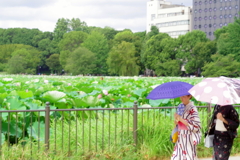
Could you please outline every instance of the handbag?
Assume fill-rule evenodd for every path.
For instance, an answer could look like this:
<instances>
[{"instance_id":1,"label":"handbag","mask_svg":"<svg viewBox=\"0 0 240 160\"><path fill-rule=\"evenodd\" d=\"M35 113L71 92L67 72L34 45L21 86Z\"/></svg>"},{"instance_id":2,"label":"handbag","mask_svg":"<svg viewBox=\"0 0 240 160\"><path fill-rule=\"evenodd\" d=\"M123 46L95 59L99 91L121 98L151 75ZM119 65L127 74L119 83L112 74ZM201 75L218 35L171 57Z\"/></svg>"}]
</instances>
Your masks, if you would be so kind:
<instances>
[{"instance_id":1,"label":"handbag","mask_svg":"<svg viewBox=\"0 0 240 160\"><path fill-rule=\"evenodd\" d=\"M178 134L177 125L173 130L170 136L170 141L174 143L176 143L178 139Z\"/></svg>"},{"instance_id":2,"label":"handbag","mask_svg":"<svg viewBox=\"0 0 240 160\"><path fill-rule=\"evenodd\" d=\"M205 138L204 146L208 148L213 147L213 143L214 135L210 135L208 134Z\"/></svg>"},{"instance_id":3,"label":"handbag","mask_svg":"<svg viewBox=\"0 0 240 160\"><path fill-rule=\"evenodd\" d=\"M204 145L204 146L208 148L213 147L213 143L214 135L209 135L209 134L213 120L213 115L209 125L207 134L205 138ZM214 109L215 111L215 108Z\"/></svg>"}]
</instances>

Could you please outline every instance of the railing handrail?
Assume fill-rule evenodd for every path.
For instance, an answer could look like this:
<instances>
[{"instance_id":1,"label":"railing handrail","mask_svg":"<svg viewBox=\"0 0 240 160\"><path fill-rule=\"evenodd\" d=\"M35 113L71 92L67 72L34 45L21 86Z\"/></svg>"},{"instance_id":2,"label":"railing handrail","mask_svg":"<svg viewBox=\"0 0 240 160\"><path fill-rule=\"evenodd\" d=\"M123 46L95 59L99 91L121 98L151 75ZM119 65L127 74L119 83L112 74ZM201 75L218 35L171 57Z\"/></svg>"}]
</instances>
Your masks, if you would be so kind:
<instances>
[{"instance_id":1,"label":"railing handrail","mask_svg":"<svg viewBox=\"0 0 240 160\"><path fill-rule=\"evenodd\" d=\"M104 110L132 110L135 108L131 107L133 108L83 108L79 109L81 108L64 109L52 109L50 108L51 113L53 111L87 111ZM0 113L9 112L45 112L45 109L37 109L33 110L0 110ZM173 109L177 107L175 106L167 106L163 107L136 107L139 109ZM195 106L198 108L208 108L208 106ZM236 107L240 108L240 105L235 105L237 106L233 106Z\"/></svg>"}]
</instances>

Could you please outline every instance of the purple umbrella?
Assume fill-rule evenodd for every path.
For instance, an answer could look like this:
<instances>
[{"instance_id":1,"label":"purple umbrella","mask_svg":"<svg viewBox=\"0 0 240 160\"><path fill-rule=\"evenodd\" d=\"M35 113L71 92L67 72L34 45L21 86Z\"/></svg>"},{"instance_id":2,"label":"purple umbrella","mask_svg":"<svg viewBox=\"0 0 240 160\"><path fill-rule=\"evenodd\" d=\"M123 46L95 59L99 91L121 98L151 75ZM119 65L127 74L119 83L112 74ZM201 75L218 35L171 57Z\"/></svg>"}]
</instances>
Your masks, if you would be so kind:
<instances>
[{"instance_id":1,"label":"purple umbrella","mask_svg":"<svg viewBox=\"0 0 240 160\"><path fill-rule=\"evenodd\" d=\"M188 91L194 86L190 84L185 82L177 81L173 81L171 82L164 83L156 87L156 88L152 90L146 98L149 99L155 100L159 99L163 99L176 98L182 96L191 94Z\"/></svg>"}]
</instances>

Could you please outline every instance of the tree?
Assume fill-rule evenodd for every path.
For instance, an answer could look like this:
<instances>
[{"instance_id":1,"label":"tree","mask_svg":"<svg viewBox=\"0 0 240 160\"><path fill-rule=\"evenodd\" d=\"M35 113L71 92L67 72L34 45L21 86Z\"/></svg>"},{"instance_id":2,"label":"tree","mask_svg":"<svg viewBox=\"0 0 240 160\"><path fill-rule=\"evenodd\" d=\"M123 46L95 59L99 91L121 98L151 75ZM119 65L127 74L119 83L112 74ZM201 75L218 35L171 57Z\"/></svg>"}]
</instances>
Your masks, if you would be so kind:
<instances>
[{"instance_id":1,"label":"tree","mask_svg":"<svg viewBox=\"0 0 240 160\"><path fill-rule=\"evenodd\" d=\"M160 56L160 55L163 50L164 46L161 45L161 41L162 41L166 38L170 38L170 36L168 34L164 33L159 33L159 34L152 37L148 40L146 44L146 48L144 54L142 56L142 60L144 60L144 62L145 68L152 69L150 70L154 70L156 69L156 65L159 65L157 64L163 62L159 60Z\"/></svg>"},{"instance_id":2,"label":"tree","mask_svg":"<svg viewBox=\"0 0 240 160\"><path fill-rule=\"evenodd\" d=\"M86 48L90 50L92 52L96 54L96 61L94 62L96 66L96 67L93 71L94 74L107 74L107 70L108 70L106 61L107 61L108 52L109 52L108 42L104 35L99 32L95 31L92 31L90 35L87 38L82 44L81 46Z\"/></svg>"},{"instance_id":3,"label":"tree","mask_svg":"<svg viewBox=\"0 0 240 160\"><path fill-rule=\"evenodd\" d=\"M178 46L177 39L169 37L161 40L159 47L160 49L161 47L161 52L159 52L159 53L156 60L152 65L157 75L166 76L177 76L181 75L181 65L180 61L176 59L177 50L176 49Z\"/></svg>"},{"instance_id":4,"label":"tree","mask_svg":"<svg viewBox=\"0 0 240 160\"><path fill-rule=\"evenodd\" d=\"M152 37L159 34L159 31L157 27L156 26L152 26L151 29L151 31L147 33L142 42L142 45L140 53L140 60L142 64L146 64L145 63L147 59L146 58L146 54L145 51L146 53L147 44L148 40ZM145 69L144 67L144 71L146 69L148 65L144 65Z\"/></svg>"},{"instance_id":5,"label":"tree","mask_svg":"<svg viewBox=\"0 0 240 160\"><path fill-rule=\"evenodd\" d=\"M54 41L58 42L62 39L64 34L70 31L68 27L69 21L69 19L61 18L60 20L59 18L56 24L56 26L54 30Z\"/></svg>"},{"instance_id":6,"label":"tree","mask_svg":"<svg viewBox=\"0 0 240 160\"><path fill-rule=\"evenodd\" d=\"M22 73L35 74L37 66L39 66L40 60L40 52L34 48L30 46L25 46L27 47L23 48L17 50L12 53L12 57L11 58L8 62L8 73L13 74L18 73ZM19 65L20 68L24 68L24 72L19 72L21 71L17 68L16 67L17 64L14 64L14 62L18 62L17 58L21 59L22 62Z\"/></svg>"},{"instance_id":7,"label":"tree","mask_svg":"<svg viewBox=\"0 0 240 160\"><path fill-rule=\"evenodd\" d=\"M224 34L223 32L218 39L217 44L217 52L220 54L225 55L232 54L234 55L236 60L240 62L240 27L240 18L236 18L234 22L233 23L229 23Z\"/></svg>"},{"instance_id":8,"label":"tree","mask_svg":"<svg viewBox=\"0 0 240 160\"><path fill-rule=\"evenodd\" d=\"M139 36L134 35L131 30L126 29L126 30L123 31L116 34L113 40L113 42L114 46L118 45L124 41L127 42L134 44L135 48L135 54L134 52L136 59L136 63L139 67L140 65L140 71L142 66L144 69L144 65L141 64L141 55L140 57L141 52L142 42Z\"/></svg>"},{"instance_id":9,"label":"tree","mask_svg":"<svg viewBox=\"0 0 240 160\"><path fill-rule=\"evenodd\" d=\"M223 26L223 27L215 30L214 33L215 39L217 42L221 34L223 34L227 32L228 27L227 26Z\"/></svg>"},{"instance_id":10,"label":"tree","mask_svg":"<svg viewBox=\"0 0 240 160\"><path fill-rule=\"evenodd\" d=\"M195 45L199 42L206 42L210 40L208 39L207 39L206 35L203 31L197 30L193 30L192 32L188 32L187 34L179 36L178 40L179 46L177 53L178 52L176 56L184 62L188 62L189 59L191 59L191 53Z\"/></svg>"},{"instance_id":11,"label":"tree","mask_svg":"<svg viewBox=\"0 0 240 160\"><path fill-rule=\"evenodd\" d=\"M240 73L240 62L236 61L233 54L229 54L225 56L224 56L220 54L215 54L211 56L213 62L207 63L203 68L204 71L202 73L203 76L210 77L226 76L229 77L239 77Z\"/></svg>"},{"instance_id":12,"label":"tree","mask_svg":"<svg viewBox=\"0 0 240 160\"><path fill-rule=\"evenodd\" d=\"M53 54L47 59L46 60L46 64L50 69L53 74L54 72L59 74L62 69L62 67L59 60L59 54Z\"/></svg>"},{"instance_id":13,"label":"tree","mask_svg":"<svg viewBox=\"0 0 240 160\"><path fill-rule=\"evenodd\" d=\"M113 47L109 53L108 60L107 58L107 63L109 67L109 72L112 74L117 74L121 76L131 76L138 75L139 73L139 67L136 62L137 58L136 56L135 58L135 52L136 52L134 44L127 42L124 41L122 42L116 46Z\"/></svg>"},{"instance_id":14,"label":"tree","mask_svg":"<svg viewBox=\"0 0 240 160\"><path fill-rule=\"evenodd\" d=\"M210 40L206 37L206 35L203 31L197 30L193 30L192 32L188 32L187 34L179 36L178 40L179 46L177 49L177 51L176 58L181 61L181 62L183 65L186 64L192 60L192 52L195 45L200 42L206 42Z\"/></svg>"},{"instance_id":15,"label":"tree","mask_svg":"<svg viewBox=\"0 0 240 160\"><path fill-rule=\"evenodd\" d=\"M162 63L158 63L156 66L155 73L160 76L180 76L181 74L180 62L177 60L169 60L167 61L166 61Z\"/></svg>"},{"instance_id":16,"label":"tree","mask_svg":"<svg viewBox=\"0 0 240 160\"><path fill-rule=\"evenodd\" d=\"M82 21L78 18L74 19L76 18L72 18L69 22L68 27L70 31L81 31L89 33L88 32L87 26L86 22Z\"/></svg>"},{"instance_id":17,"label":"tree","mask_svg":"<svg viewBox=\"0 0 240 160\"><path fill-rule=\"evenodd\" d=\"M60 63L65 70L66 61L70 53L74 51L76 48L80 47L80 46L86 39L88 35L87 34L87 33L80 31L71 31L73 32L66 33L63 38L59 43L60 55Z\"/></svg>"},{"instance_id":18,"label":"tree","mask_svg":"<svg viewBox=\"0 0 240 160\"><path fill-rule=\"evenodd\" d=\"M60 19L59 18L56 24L56 26L54 30L54 40L58 42L63 38L64 34L72 31L83 31L88 33L87 24L83 21L82 21L78 18L72 18L71 20L63 18Z\"/></svg>"},{"instance_id":19,"label":"tree","mask_svg":"<svg viewBox=\"0 0 240 160\"><path fill-rule=\"evenodd\" d=\"M207 42L200 42L195 45L191 53L190 54L191 57L188 62L185 66L187 73L195 73L197 77L198 76L200 75L201 69L205 64L211 62L211 56L216 53L216 42L214 41L209 41Z\"/></svg>"},{"instance_id":20,"label":"tree","mask_svg":"<svg viewBox=\"0 0 240 160\"><path fill-rule=\"evenodd\" d=\"M73 75L84 74L92 74L95 67L96 67L94 62L96 59L96 55L92 52L85 48L81 47L80 47L75 50L76 51L71 52L68 58L67 59L67 63L65 69L66 71L73 74Z\"/></svg>"},{"instance_id":21,"label":"tree","mask_svg":"<svg viewBox=\"0 0 240 160\"><path fill-rule=\"evenodd\" d=\"M13 74L26 73L26 69L25 71L27 65L25 60L24 57L23 57L19 55L16 55L12 57L8 62L8 66L9 66L7 70L7 71L9 74Z\"/></svg>"}]
</instances>

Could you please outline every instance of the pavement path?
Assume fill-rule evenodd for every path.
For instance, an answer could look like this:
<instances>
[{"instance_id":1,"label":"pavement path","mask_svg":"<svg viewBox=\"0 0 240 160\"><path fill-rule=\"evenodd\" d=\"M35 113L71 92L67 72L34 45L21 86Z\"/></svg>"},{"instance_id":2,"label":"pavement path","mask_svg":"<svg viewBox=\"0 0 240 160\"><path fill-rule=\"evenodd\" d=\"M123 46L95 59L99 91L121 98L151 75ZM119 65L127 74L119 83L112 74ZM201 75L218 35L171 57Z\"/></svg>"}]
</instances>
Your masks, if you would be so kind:
<instances>
[{"instance_id":1,"label":"pavement path","mask_svg":"<svg viewBox=\"0 0 240 160\"><path fill-rule=\"evenodd\" d=\"M231 160L240 160L240 156L232 156L228 159ZM199 158L199 160L212 160L212 158Z\"/></svg>"}]
</instances>

